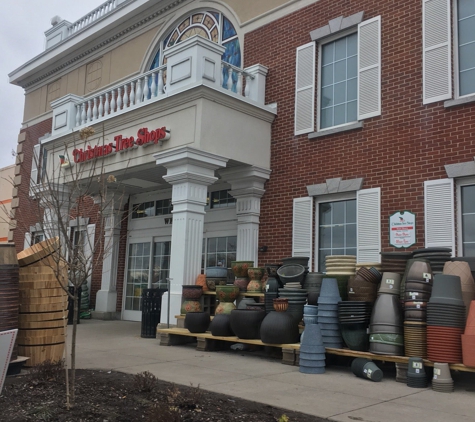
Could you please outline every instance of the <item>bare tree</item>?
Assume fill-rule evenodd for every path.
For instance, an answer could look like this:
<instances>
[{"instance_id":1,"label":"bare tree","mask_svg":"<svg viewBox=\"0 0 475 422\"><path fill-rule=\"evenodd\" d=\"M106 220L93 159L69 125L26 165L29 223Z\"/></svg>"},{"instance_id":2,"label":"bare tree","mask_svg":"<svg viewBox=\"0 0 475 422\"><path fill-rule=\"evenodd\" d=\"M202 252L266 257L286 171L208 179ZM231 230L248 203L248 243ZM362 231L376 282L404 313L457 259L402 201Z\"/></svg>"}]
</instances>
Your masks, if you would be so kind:
<instances>
[{"instance_id":1,"label":"bare tree","mask_svg":"<svg viewBox=\"0 0 475 422\"><path fill-rule=\"evenodd\" d=\"M117 230L122 220L128 216L124 211L125 199L119 184L114 175L106 175L101 154L89 155L84 163L73 163L67 151L90 151L87 145L89 138L94 135L94 128L86 127L79 132L79 140L73 139L73 145L53 146L52 151L59 156L60 161L52 159L50 150L47 167L41 153L34 157L38 171L29 187L29 195L32 203L36 204L39 229L47 239L59 238L59 246L54 254L46 262L53 270L57 280L74 304L70 360L70 379L66 363L66 404L68 408L74 406L75 398L77 320L79 311L78 300L80 290L97 270L101 270L103 261L118 248L117 240L104 234L104 230L114 226ZM107 145L104 135L96 141L105 148ZM93 230L87 230L92 226L94 222Z\"/></svg>"}]
</instances>

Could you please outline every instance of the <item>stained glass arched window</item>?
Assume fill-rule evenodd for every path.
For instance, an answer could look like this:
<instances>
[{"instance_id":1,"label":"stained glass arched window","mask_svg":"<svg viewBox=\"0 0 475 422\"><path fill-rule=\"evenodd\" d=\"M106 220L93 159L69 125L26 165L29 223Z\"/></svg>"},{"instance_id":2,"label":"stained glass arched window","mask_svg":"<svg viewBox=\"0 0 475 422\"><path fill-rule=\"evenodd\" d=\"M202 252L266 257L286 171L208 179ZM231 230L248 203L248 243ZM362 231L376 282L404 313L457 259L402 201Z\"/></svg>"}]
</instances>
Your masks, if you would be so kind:
<instances>
[{"instance_id":1,"label":"stained glass arched window","mask_svg":"<svg viewBox=\"0 0 475 422\"><path fill-rule=\"evenodd\" d=\"M222 56L222 60L237 67L241 67L241 53L239 39L236 31L232 23L222 14L218 12L208 11L200 11L189 15L178 23L165 37L161 42L158 50L150 66L150 70L154 69L166 63L166 53L167 49L195 35L199 35L206 39L210 40L226 48ZM223 72L223 87L227 86L228 73L226 69ZM233 86L232 90L236 92L237 75L233 74Z\"/></svg>"}]
</instances>

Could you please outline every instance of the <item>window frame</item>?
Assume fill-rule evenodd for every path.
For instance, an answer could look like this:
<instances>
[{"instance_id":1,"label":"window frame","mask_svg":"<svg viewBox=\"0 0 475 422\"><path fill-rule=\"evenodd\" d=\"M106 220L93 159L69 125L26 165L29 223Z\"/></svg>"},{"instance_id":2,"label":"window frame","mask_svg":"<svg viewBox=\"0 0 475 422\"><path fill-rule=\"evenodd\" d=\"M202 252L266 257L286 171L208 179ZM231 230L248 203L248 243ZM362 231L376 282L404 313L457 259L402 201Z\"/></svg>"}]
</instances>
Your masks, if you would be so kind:
<instances>
[{"instance_id":1,"label":"window frame","mask_svg":"<svg viewBox=\"0 0 475 422\"><path fill-rule=\"evenodd\" d=\"M465 177L456 179L455 193L456 197L456 230L457 242L456 240L457 253L456 255L460 257L464 256L463 253L463 235L462 228L463 230L462 217L462 187L467 186L475 185L475 176Z\"/></svg>"},{"instance_id":2,"label":"window frame","mask_svg":"<svg viewBox=\"0 0 475 422\"><path fill-rule=\"evenodd\" d=\"M349 126L353 126L360 121L358 117L359 89L359 75L358 64L356 69L357 77L357 119L354 121L321 129L321 96L322 58L322 47L326 44L333 42L339 39L344 38L355 33L357 34L357 44L358 42L359 34L358 25L355 26L316 41L317 45L317 58L316 62L317 80L317 85L315 90L317 99L317 104L316 129L317 133L323 133L327 131L337 130ZM359 52L357 46L357 58Z\"/></svg>"},{"instance_id":3,"label":"window frame","mask_svg":"<svg viewBox=\"0 0 475 422\"><path fill-rule=\"evenodd\" d=\"M453 53L453 63L454 85L454 95L455 99L460 99L474 97L475 95L475 91L471 93L463 95L460 95L460 71L459 60L460 56L459 52L458 21L458 0L452 0L452 19Z\"/></svg>"},{"instance_id":4,"label":"window frame","mask_svg":"<svg viewBox=\"0 0 475 422\"><path fill-rule=\"evenodd\" d=\"M350 191L352 192L347 192L332 194L323 195L315 197L314 208L315 230L313 234L315 247L314 250L314 266L316 272L320 271L319 264L319 228L320 224L319 219L319 207L321 203L336 202L340 201L355 200L357 206L357 191ZM357 221L356 222L356 236L358 236L358 232ZM358 212L358 207L356 207L356 212ZM357 252L357 245L356 247L355 247Z\"/></svg>"}]
</instances>

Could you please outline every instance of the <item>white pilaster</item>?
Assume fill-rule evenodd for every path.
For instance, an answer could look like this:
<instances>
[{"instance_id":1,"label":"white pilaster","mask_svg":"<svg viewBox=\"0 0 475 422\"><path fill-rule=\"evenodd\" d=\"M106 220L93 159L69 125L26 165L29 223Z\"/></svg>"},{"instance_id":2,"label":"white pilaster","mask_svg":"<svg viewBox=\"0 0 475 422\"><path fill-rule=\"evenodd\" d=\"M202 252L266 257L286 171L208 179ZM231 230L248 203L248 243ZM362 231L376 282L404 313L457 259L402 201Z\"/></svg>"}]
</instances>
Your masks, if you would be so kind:
<instances>
[{"instance_id":1,"label":"white pilaster","mask_svg":"<svg viewBox=\"0 0 475 422\"><path fill-rule=\"evenodd\" d=\"M242 168L233 168L220 171L222 178L231 184L232 189L230 193L237 201L236 209L237 217L237 252L236 256L237 260L253 260L256 266L258 262L259 223L260 213L260 200L265 191L263 186L270 176L270 170L253 166Z\"/></svg>"},{"instance_id":2,"label":"white pilaster","mask_svg":"<svg viewBox=\"0 0 475 422\"><path fill-rule=\"evenodd\" d=\"M170 276L170 291L163 296L162 303L161 322L165 323L169 314L171 324L176 322L175 315L180 314L182 285L195 284L196 277L201 273L201 264L204 220L207 191L208 186L214 183L217 179L214 174L216 169L226 166L227 160L220 156L189 147L182 147L177 149L160 153L154 155L157 165L163 165L167 170L167 175L163 178L172 185L172 193L173 215L171 249ZM170 310L168 310L168 293L170 297Z\"/></svg>"},{"instance_id":3,"label":"white pilaster","mask_svg":"<svg viewBox=\"0 0 475 422\"><path fill-rule=\"evenodd\" d=\"M96 295L96 302L95 311L103 313L116 313L117 292L116 288L120 234L120 227L122 215L121 205L124 199L122 195L117 192L113 192L106 195L101 207L104 221L104 237L103 262L101 288ZM105 319L111 319L107 315L103 315Z\"/></svg>"}]
</instances>

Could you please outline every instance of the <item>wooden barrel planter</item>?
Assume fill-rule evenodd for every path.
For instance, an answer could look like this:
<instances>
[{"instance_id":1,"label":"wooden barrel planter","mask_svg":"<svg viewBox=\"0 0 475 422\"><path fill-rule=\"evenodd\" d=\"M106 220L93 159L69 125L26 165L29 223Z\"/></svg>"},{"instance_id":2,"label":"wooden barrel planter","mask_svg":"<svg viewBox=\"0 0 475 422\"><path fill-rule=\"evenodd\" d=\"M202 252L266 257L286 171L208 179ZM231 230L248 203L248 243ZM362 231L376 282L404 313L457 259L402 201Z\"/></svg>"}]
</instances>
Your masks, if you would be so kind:
<instances>
[{"instance_id":1,"label":"wooden barrel planter","mask_svg":"<svg viewBox=\"0 0 475 422\"><path fill-rule=\"evenodd\" d=\"M20 267L19 272L19 306L20 304L18 343L19 347L19 353L30 358L25 366L35 366L47 360L56 361L63 358L67 320L68 295L57 280L60 279L62 285L67 286L67 267L57 262L58 257L54 256L57 247L56 243L49 240L33 246L18 255ZM42 243L44 244L45 251L38 247Z\"/></svg>"},{"instance_id":2,"label":"wooden barrel planter","mask_svg":"<svg viewBox=\"0 0 475 422\"><path fill-rule=\"evenodd\" d=\"M15 246L12 242L8 244L0 244L0 331L18 329L19 287L19 269ZM18 356L17 341L12 352L11 360L16 360Z\"/></svg>"}]
</instances>

